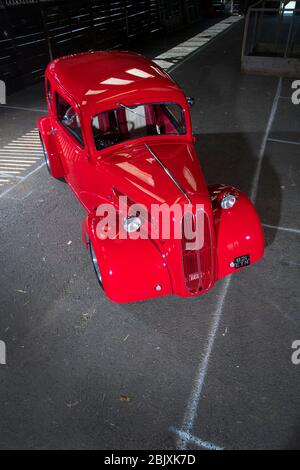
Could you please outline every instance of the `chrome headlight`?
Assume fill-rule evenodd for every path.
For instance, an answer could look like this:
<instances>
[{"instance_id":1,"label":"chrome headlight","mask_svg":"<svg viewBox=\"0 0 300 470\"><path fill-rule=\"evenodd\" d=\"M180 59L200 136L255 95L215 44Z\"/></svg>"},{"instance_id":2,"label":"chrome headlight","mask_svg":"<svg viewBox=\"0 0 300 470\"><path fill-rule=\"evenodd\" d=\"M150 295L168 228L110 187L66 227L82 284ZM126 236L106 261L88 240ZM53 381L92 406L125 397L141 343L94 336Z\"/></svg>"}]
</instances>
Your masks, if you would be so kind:
<instances>
[{"instance_id":1,"label":"chrome headlight","mask_svg":"<svg viewBox=\"0 0 300 470\"><path fill-rule=\"evenodd\" d=\"M223 197L220 204L223 209L229 209L233 207L235 205L236 201L236 196L230 193L228 193L223 196Z\"/></svg>"},{"instance_id":2,"label":"chrome headlight","mask_svg":"<svg viewBox=\"0 0 300 470\"><path fill-rule=\"evenodd\" d=\"M123 228L129 233L135 232L141 227L142 223L141 219L139 217L135 216L129 216L123 220Z\"/></svg>"}]
</instances>

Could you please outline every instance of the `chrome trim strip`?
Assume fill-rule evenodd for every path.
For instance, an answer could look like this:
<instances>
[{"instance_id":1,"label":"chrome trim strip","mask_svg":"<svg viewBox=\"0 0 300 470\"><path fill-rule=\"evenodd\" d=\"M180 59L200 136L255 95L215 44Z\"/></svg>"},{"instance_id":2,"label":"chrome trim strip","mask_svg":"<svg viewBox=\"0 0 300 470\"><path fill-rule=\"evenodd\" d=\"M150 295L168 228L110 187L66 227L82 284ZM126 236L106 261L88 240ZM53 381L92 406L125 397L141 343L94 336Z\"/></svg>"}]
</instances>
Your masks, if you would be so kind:
<instances>
[{"instance_id":1,"label":"chrome trim strip","mask_svg":"<svg viewBox=\"0 0 300 470\"><path fill-rule=\"evenodd\" d=\"M144 144L147 149L155 159L158 162L165 172L170 178L177 187L186 198L189 204L193 204L192 203L187 193L177 181L174 177L169 170L155 153L150 147L148 144Z\"/></svg>"}]
</instances>

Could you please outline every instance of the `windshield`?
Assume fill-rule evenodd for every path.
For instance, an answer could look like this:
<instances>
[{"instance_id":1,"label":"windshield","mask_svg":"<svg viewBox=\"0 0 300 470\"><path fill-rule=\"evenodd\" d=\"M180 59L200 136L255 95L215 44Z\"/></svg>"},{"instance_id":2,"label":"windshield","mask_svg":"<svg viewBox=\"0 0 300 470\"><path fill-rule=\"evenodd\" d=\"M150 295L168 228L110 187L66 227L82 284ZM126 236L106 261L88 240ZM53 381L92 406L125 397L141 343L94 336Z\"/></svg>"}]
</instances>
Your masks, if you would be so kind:
<instances>
[{"instance_id":1,"label":"windshield","mask_svg":"<svg viewBox=\"0 0 300 470\"><path fill-rule=\"evenodd\" d=\"M92 120L92 129L95 145L97 150L101 150L115 144L124 141L141 137L161 135L181 135L186 133L186 129L183 109L177 103L154 103L135 106L128 106L122 103L117 103L119 107L96 115Z\"/></svg>"}]
</instances>

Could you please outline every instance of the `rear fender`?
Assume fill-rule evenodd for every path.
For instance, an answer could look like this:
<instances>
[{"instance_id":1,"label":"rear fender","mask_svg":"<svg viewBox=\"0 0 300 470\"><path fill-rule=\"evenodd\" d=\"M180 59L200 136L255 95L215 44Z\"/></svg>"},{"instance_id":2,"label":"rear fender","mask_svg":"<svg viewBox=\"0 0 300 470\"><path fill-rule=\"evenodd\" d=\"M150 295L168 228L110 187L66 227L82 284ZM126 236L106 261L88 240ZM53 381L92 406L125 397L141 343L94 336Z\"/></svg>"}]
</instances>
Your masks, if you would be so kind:
<instances>
[{"instance_id":1,"label":"rear fender","mask_svg":"<svg viewBox=\"0 0 300 470\"><path fill-rule=\"evenodd\" d=\"M54 178L64 178L64 171L61 162L55 138L52 127L51 120L50 116L46 116L38 120L38 127L42 138L44 143L44 145L48 155L51 174Z\"/></svg>"},{"instance_id":2,"label":"rear fender","mask_svg":"<svg viewBox=\"0 0 300 470\"><path fill-rule=\"evenodd\" d=\"M129 239L122 240L118 236L113 239L102 239L97 236L97 225L99 218L91 214L84 219L82 229L82 237L86 247L90 241L95 251L101 274L103 286L106 293L111 300L121 303L142 300L163 295L172 294L172 289L168 267L164 261L157 245L150 239L139 239L135 240Z\"/></svg>"},{"instance_id":3,"label":"rear fender","mask_svg":"<svg viewBox=\"0 0 300 470\"><path fill-rule=\"evenodd\" d=\"M219 185L208 186L212 202L217 248L217 277L219 279L242 268L240 267L234 267L235 259L244 255L249 255L251 264L259 260L264 255L264 241L263 232L260 220L254 206L248 198L242 192L231 186ZM231 209L222 209L220 206L220 198L227 192L235 194L238 200Z\"/></svg>"}]
</instances>

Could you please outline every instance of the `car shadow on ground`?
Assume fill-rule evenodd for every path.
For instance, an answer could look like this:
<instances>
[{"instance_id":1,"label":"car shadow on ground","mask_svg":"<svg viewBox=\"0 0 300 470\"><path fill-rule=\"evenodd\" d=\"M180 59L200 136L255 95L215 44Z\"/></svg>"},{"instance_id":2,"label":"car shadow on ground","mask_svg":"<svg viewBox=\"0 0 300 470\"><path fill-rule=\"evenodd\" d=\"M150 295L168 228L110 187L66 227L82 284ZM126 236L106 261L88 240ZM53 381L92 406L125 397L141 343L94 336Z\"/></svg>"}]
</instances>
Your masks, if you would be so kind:
<instances>
[{"instance_id":1,"label":"car shadow on ground","mask_svg":"<svg viewBox=\"0 0 300 470\"><path fill-rule=\"evenodd\" d=\"M249 197L251 194L253 181L258 161L258 155L255 155L250 142L262 142L263 136L259 134L225 133L223 134L206 134L196 135L197 142L196 147L198 155L206 180L208 184L221 183L231 184L241 190ZM263 223L275 226L279 225L281 210L281 190L279 177L272 165L267 150L263 158L262 169L258 184L258 188L255 205L260 218ZM276 236L276 230L265 230L265 245L268 246L272 244ZM272 193L272 197L265 198L266 189Z\"/></svg>"}]
</instances>

